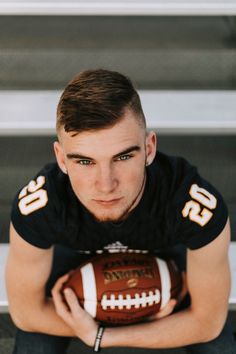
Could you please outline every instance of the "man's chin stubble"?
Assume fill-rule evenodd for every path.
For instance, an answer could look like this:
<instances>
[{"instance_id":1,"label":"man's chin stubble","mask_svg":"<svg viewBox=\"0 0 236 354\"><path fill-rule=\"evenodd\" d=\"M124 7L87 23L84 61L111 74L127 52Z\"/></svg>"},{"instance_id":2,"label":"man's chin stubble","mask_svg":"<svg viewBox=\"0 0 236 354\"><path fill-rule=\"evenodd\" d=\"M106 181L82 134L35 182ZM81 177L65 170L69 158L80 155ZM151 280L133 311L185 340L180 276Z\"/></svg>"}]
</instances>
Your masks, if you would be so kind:
<instances>
[{"instance_id":1,"label":"man's chin stubble","mask_svg":"<svg viewBox=\"0 0 236 354\"><path fill-rule=\"evenodd\" d=\"M129 208L125 208L127 209L120 215L116 217L107 215L99 216L93 213L92 214L96 221L102 223L108 222L117 223L123 221L127 218L130 213L130 206Z\"/></svg>"}]
</instances>

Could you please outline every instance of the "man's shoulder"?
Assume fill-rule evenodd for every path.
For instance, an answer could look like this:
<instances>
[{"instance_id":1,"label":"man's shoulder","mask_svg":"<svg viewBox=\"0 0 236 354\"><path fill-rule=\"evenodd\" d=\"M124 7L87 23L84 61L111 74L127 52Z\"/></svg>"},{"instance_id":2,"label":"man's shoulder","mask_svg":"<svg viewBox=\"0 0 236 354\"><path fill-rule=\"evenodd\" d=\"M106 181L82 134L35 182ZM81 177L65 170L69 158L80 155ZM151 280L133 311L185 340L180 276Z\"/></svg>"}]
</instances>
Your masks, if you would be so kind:
<instances>
[{"instance_id":1,"label":"man's shoulder","mask_svg":"<svg viewBox=\"0 0 236 354\"><path fill-rule=\"evenodd\" d=\"M187 160L181 157L174 157L160 154L159 158L161 170L163 174L164 185L167 184L166 191L168 221L171 226L171 231L173 235L178 233L180 239L192 249L201 247L212 241L216 237L220 234L226 223L228 215L227 207L219 191L207 180L199 174L197 168L189 163Z\"/></svg>"},{"instance_id":2,"label":"man's shoulder","mask_svg":"<svg viewBox=\"0 0 236 354\"><path fill-rule=\"evenodd\" d=\"M54 234L56 230L61 228L61 215L63 215L63 209L66 204L68 185L68 177L62 173L56 163L52 163L44 166L16 195L13 202L11 216L12 222L17 232L24 238L31 243L37 246L45 248L49 245L48 240L44 239L49 237L50 233Z\"/></svg>"},{"instance_id":3,"label":"man's shoulder","mask_svg":"<svg viewBox=\"0 0 236 354\"><path fill-rule=\"evenodd\" d=\"M66 187L68 183L67 179L61 171L56 163L49 163L42 168L20 191L17 196L19 201L18 205L21 213L24 215L29 215L33 213L38 211L43 208L53 204L54 205L65 197L65 193Z\"/></svg>"},{"instance_id":4,"label":"man's shoulder","mask_svg":"<svg viewBox=\"0 0 236 354\"><path fill-rule=\"evenodd\" d=\"M52 163L48 163L41 169L39 171L36 175L36 177L40 175L43 175L51 184L55 184L55 185L59 182L64 182L63 177L65 176L60 169L57 163L55 162L50 162Z\"/></svg>"},{"instance_id":5,"label":"man's shoulder","mask_svg":"<svg viewBox=\"0 0 236 354\"><path fill-rule=\"evenodd\" d=\"M196 168L193 164L184 157L182 156L170 155L159 151L156 156L156 160L161 166L166 168L166 170L171 170L171 171L179 174L183 174L191 170Z\"/></svg>"},{"instance_id":6,"label":"man's shoulder","mask_svg":"<svg viewBox=\"0 0 236 354\"><path fill-rule=\"evenodd\" d=\"M156 175L161 179L163 183L167 185L168 190L173 192L179 188L184 184L188 184L188 183L197 172L197 167L191 164L188 160L181 156L174 156L165 154L161 152L158 152L154 164L154 170L156 171Z\"/></svg>"},{"instance_id":7,"label":"man's shoulder","mask_svg":"<svg viewBox=\"0 0 236 354\"><path fill-rule=\"evenodd\" d=\"M57 163L48 163L40 170L36 176L37 179L40 175L45 177L45 187L47 190L50 197L62 200L66 197L69 184L69 180L68 176L63 173L59 167Z\"/></svg>"}]
</instances>

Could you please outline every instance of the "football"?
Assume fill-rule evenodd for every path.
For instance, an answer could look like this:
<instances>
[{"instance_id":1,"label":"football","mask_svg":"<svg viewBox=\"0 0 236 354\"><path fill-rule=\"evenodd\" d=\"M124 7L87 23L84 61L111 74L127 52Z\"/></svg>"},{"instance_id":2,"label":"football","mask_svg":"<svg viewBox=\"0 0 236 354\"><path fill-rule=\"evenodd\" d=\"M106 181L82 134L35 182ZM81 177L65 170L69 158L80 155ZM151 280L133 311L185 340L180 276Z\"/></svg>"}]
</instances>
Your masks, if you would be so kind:
<instances>
[{"instance_id":1,"label":"football","mask_svg":"<svg viewBox=\"0 0 236 354\"><path fill-rule=\"evenodd\" d=\"M171 298L176 298L182 287L182 279L181 274L173 260L164 260L148 254L122 253L112 254L102 254L96 256L87 262L82 264L76 269L72 271L69 279L64 285L63 289L68 287L74 290L82 307L93 317L100 322L106 324L115 325L128 324L138 322L151 315L155 314L165 306Z\"/></svg>"}]
</instances>

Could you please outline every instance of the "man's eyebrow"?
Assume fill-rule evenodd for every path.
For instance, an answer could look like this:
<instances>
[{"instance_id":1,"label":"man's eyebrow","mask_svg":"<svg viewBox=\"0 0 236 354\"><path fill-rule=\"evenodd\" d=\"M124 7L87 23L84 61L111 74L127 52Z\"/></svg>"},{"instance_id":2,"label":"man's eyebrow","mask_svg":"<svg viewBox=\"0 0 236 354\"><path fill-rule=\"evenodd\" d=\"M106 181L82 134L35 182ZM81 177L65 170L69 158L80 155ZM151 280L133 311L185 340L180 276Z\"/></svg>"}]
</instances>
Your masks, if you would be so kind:
<instances>
[{"instance_id":1,"label":"man's eyebrow","mask_svg":"<svg viewBox=\"0 0 236 354\"><path fill-rule=\"evenodd\" d=\"M141 150L140 146L136 145L134 146L132 146L117 154L112 157L115 158L120 156L123 155L130 153L134 151L139 151Z\"/></svg>"},{"instance_id":2,"label":"man's eyebrow","mask_svg":"<svg viewBox=\"0 0 236 354\"><path fill-rule=\"evenodd\" d=\"M113 158L116 158L122 155L124 155L134 151L139 151L141 150L140 146L136 145L134 146L132 146L114 155ZM68 159L78 159L93 160L93 158L91 157L85 156L79 153L69 153L66 155Z\"/></svg>"},{"instance_id":3,"label":"man's eyebrow","mask_svg":"<svg viewBox=\"0 0 236 354\"><path fill-rule=\"evenodd\" d=\"M92 158L87 156L82 155L77 153L69 153L66 155L68 159L79 159L92 160Z\"/></svg>"}]
</instances>

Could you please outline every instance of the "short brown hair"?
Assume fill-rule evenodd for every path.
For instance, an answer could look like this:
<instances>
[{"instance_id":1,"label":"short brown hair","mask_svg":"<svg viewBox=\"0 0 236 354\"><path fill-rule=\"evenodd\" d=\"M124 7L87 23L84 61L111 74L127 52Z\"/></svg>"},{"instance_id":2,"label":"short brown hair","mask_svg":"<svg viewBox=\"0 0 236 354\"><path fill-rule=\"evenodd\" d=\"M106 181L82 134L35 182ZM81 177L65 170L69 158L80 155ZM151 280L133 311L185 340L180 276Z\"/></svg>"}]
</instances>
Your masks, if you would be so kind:
<instances>
[{"instance_id":1,"label":"short brown hair","mask_svg":"<svg viewBox=\"0 0 236 354\"><path fill-rule=\"evenodd\" d=\"M57 130L63 127L66 132L76 131L77 132L107 128L112 126L122 119L126 109L132 110L142 126L146 127L146 123L139 96L130 79L120 73L101 69L84 71L75 76L73 80L69 82L61 96L57 109Z\"/></svg>"}]
</instances>

